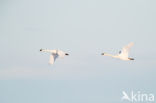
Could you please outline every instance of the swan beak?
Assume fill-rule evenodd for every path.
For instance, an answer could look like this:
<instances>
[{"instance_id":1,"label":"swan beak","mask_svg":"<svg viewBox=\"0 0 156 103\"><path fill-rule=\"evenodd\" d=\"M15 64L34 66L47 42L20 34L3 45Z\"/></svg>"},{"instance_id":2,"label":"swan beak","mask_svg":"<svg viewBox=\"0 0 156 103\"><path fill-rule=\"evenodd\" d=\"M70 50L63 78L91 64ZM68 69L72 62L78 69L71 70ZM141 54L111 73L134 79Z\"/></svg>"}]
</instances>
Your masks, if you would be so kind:
<instances>
[{"instance_id":1,"label":"swan beak","mask_svg":"<svg viewBox=\"0 0 156 103\"><path fill-rule=\"evenodd\" d=\"M67 53L65 53L65 55L70 55Z\"/></svg>"},{"instance_id":2,"label":"swan beak","mask_svg":"<svg viewBox=\"0 0 156 103\"><path fill-rule=\"evenodd\" d=\"M104 53L101 53L101 55L104 55Z\"/></svg>"},{"instance_id":3,"label":"swan beak","mask_svg":"<svg viewBox=\"0 0 156 103\"><path fill-rule=\"evenodd\" d=\"M130 60L136 60L133 58L127 58Z\"/></svg>"}]
</instances>

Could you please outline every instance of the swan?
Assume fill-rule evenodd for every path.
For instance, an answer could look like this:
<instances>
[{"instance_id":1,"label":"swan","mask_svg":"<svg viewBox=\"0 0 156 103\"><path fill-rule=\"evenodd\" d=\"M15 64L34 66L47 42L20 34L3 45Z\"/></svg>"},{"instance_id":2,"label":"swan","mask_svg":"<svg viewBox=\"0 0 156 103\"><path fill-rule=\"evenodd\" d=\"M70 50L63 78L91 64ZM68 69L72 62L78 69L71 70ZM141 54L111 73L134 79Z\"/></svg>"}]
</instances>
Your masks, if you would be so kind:
<instances>
[{"instance_id":1,"label":"swan","mask_svg":"<svg viewBox=\"0 0 156 103\"><path fill-rule=\"evenodd\" d=\"M63 58L64 56L68 56L69 54L64 52L60 50L52 50L44 49L40 49L41 52L46 52L51 53L49 61L49 64L54 64L55 60L59 57Z\"/></svg>"},{"instance_id":2,"label":"swan","mask_svg":"<svg viewBox=\"0 0 156 103\"><path fill-rule=\"evenodd\" d=\"M121 51L118 52L120 53L116 55L106 54L108 53L103 53L100 55L106 56L110 56L114 58L118 58L122 60L134 60L134 58L129 58L128 56L130 48L135 44L131 42L132 43L130 43L124 47L123 47Z\"/></svg>"}]
</instances>

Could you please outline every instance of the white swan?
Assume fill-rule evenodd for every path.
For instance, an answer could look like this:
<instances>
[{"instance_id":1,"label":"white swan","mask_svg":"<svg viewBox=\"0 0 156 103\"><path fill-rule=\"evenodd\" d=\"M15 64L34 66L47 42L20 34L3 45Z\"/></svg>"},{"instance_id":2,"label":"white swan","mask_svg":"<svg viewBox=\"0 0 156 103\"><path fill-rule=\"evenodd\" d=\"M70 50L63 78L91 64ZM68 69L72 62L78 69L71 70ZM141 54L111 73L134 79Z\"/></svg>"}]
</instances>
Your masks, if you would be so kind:
<instances>
[{"instance_id":1,"label":"white swan","mask_svg":"<svg viewBox=\"0 0 156 103\"><path fill-rule=\"evenodd\" d=\"M51 53L49 61L49 64L53 64L58 57L60 57L62 58L66 55L70 55L69 54L64 52L60 50L52 50L44 49L40 49L41 52L46 52Z\"/></svg>"},{"instance_id":2,"label":"white swan","mask_svg":"<svg viewBox=\"0 0 156 103\"><path fill-rule=\"evenodd\" d=\"M122 60L134 60L134 58L129 58L128 55L130 48L135 44L131 42L132 43L130 43L126 46L121 49L123 50L118 52L120 53L116 55L106 54L108 53L103 53L100 55L109 56L110 56L114 58L118 58Z\"/></svg>"}]
</instances>

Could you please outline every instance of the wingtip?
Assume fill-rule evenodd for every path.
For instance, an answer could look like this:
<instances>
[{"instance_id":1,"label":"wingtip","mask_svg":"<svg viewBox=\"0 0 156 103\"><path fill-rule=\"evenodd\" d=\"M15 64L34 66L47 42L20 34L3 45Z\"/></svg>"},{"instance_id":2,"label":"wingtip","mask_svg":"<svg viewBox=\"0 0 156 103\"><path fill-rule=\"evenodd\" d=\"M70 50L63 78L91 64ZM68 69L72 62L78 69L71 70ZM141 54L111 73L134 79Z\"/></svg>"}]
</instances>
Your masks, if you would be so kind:
<instances>
[{"instance_id":1,"label":"wingtip","mask_svg":"<svg viewBox=\"0 0 156 103\"><path fill-rule=\"evenodd\" d=\"M134 42L130 42L129 45L133 46L134 44Z\"/></svg>"},{"instance_id":2,"label":"wingtip","mask_svg":"<svg viewBox=\"0 0 156 103\"><path fill-rule=\"evenodd\" d=\"M53 65L55 63L48 63L49 65Z\"/></svg>"}]
</instances>

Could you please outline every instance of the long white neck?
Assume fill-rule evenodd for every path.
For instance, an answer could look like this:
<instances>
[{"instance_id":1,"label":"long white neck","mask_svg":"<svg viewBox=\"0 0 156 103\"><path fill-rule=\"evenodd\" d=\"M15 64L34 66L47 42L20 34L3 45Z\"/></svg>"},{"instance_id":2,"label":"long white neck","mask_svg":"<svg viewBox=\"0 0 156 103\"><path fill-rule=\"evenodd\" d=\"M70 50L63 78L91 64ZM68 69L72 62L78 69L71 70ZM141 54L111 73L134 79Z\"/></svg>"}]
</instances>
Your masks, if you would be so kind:
<instances>
[{"instance_id":1,"label":"long white neck","mask_svg":"<svg viewBox=\"0 0 156 103\"><path fill-rule=\"evenodd\" d=\"M105 53L104 56L110 56L114 58L118 58L118 56L110 54Z\"/></svg>"},{"instance_id":2,"label":"long white neck","mask_svg":"<svg viewBox=\"0 0 156 103\"><path fill-rule=\"evenodd\" d=\"M42 52L47 52L52 53L56 53L56 50L43 49L42 48Z\"/></svg>"}]
</instances>

